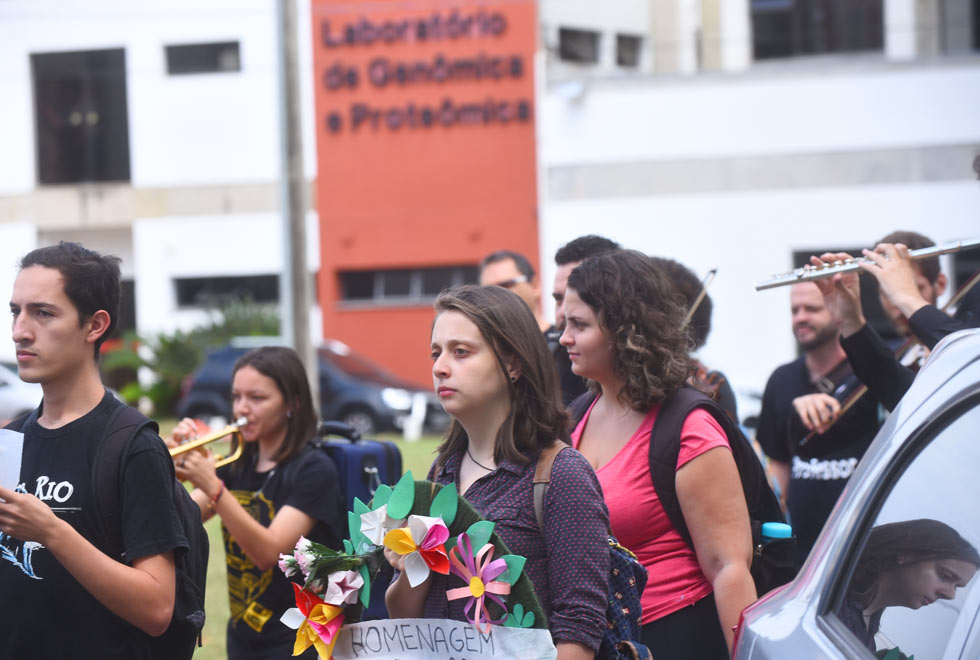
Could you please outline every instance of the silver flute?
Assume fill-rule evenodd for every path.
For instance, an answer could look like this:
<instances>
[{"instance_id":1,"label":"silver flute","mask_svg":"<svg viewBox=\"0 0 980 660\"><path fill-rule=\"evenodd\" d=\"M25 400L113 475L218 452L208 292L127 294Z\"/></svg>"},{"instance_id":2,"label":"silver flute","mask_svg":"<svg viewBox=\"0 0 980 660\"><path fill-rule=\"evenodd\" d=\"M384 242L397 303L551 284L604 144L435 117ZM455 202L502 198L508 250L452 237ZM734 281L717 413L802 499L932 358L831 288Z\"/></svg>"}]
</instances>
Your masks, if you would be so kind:
<instances>
[{"instance_id":1,"label":"silver flute","mask_svg":"<svg viewBox=\"0 0 980 660\"><path fill-rule=\"evenodd\" d=\"M755 285L757 291L804 282L831 277L839 273L845 273L860 270L860 263L874 263L870 259L863 257L825 263L822 267L807 265L786 273L775 275L768 279L760 281ZM980 247L980 238L974 238L909 251L909 256L913 261L973 248Z\"/></svg>"}]
</instances>

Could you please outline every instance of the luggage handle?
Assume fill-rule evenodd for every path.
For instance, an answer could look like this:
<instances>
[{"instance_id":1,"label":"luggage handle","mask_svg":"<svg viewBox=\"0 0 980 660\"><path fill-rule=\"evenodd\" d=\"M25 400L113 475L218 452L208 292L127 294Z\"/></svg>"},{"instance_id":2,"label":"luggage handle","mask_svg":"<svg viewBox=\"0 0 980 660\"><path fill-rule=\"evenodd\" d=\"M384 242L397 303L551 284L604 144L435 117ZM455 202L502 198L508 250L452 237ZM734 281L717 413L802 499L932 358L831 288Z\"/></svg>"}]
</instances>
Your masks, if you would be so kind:
<instances>
[{"instance_id":1,"label":"luggage handle","mask_svg":"<svg viewBox=\"0 0 980 660\"><path fill-rule=\"evenodd\" d=\"M335 435L348 439L351 443L355 443L361 439L361 434L356 428L344 422L338 421L321 421L317 428L316 434L318 437L325 438L330 435Z\"/></svg>"}]
</instances>

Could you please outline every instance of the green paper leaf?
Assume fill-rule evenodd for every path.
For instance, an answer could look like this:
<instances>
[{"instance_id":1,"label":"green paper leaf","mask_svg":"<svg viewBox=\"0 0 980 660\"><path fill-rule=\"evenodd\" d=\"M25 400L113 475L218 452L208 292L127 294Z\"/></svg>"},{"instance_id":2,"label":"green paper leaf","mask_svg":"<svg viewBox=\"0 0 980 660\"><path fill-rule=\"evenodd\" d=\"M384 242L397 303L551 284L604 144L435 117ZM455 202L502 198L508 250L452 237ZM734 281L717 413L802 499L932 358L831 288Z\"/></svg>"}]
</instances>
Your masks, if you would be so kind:
<instances>
[{"instance_id":1,"label":"green paper leaf","mask_svg":"<svg viewBox=\"0 0 980 660\"><path fill-rule=\"evenodd\" d=\"M358 548L368 540L362 534L360 530L361 521L360 516L352 512L348 512L348 519L351 543L354 548Z\"/></svg>"},{"instance_id":2,"label":"green paper leaf","mask_svg":"<svg viewBox=\"0 0 980 660\"><path fill-rule=\"evenodd\" d=\"M405 519L411 512L414 501L415 488L414 479L410 470L404 474L396 485L388 502L387 515L394 519Z\"/></svg>"},{"instance_id":3,"label":"green paper leaf","mask_svg":"<svg viewBox=\"0 0 980 660\"><path fill-rule=\"evenodd\" d=\"M525 612L523 606L517 602L511 612L507 614L503 625L506 627L523 628L529 628L533 627L535 618L533 612Z\"/></svg>"},{"instance_id":4,"label":"green paper leaf","mask_svg":"<svg viewBox=\"0 0 980 660\"><path fill-rule=\"evenodd\" d=\"M432 502L430 509L430 516L442 518L447 527L451 525L455 518L458 507L458 494L454 483L442 487L436 495Z\"/></svg>"},{"instance_id":5,"label":"green paper leaf","mask_svg":"<svg viewBox=\"0 0 980 660\"><path fill-rule=\"evenodd\" d=\"M353 545L350 540L344 539L343 542L344 549L346 554L353 555L354 551Z\"/></svg>"},{"instance_id":6,"label":"green paper leaf","mask_svg":"<svg viewBox=\"0 0 980 660\"><path fill-rule=\"evenodd\" d=\"M489 540L494 528L494 523L490 521L482 520L471 525L467 530L474 554L478 552Z\"/></svg>"},{"instance_id":7,"label":"green paper leaf","mask_svg":"<svg viewBox=\"0 0 980 660\"><path fill-rule=\"evenodd\" d=\"M507 564L507 570L496 579L512 585L516 583L517 580L520 576L526 561L524 557L517 555L505 555L501 557Z\"/></svg>"},{"instance_id":8,"label":"green paper leaf","mask_svg":"<svg viewBox=\"0 0 980 660\"><path fill-rule=\"evenodd\" d=\"M363 514L371 511L370 507L355 496L353 504L353 512L359 516Z\"/></svg>"},{"instance_id":9,"label":"green paper leaf","mask_svg":"<svg viewBox=\"0 0 980 660\"><path fill-rule=\"evenodd\" d=\"M364 582L364 583L360 591L360 601L366 609L369 605L371 590L371 582L370 573L366 564L361 564L358 570Z\"/></svg>"},{"instance_id":10,"label":"green paper leaf","mask_svg":"<svg viewBox=\"0 0 980 660\"><path fill-rule=\"evenodd\" d=\"M378 487L371 502L371 507L373 511L388 503L391 497L393 490L388 484L383 484Z\"/></svg>"},{"instance_id":11,"label":"green paper leaf","mask_svg":"<svg viewBox=\"0 0 980 660\"><path fill-rule=\"evenodd\" d=\"M453 536L451 535L444 544L447 555L449 554L451 550L457 546L457 536Z\"/></svg>"}]
</instances>

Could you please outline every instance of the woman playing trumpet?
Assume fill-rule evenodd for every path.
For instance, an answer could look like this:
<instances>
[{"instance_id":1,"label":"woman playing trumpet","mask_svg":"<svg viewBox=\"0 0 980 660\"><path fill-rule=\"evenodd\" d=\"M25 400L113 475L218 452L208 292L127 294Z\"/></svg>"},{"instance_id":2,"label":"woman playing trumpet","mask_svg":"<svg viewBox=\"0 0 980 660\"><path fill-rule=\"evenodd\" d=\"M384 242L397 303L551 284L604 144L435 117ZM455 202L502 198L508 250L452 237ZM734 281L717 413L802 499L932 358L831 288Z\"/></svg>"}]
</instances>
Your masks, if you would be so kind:
<instances>
[{"instance_id":1,"label":"woman playing trumpet","mask_svg":"<svg viewBox=\"0 0 980 660\"><path fill-rule=\"evenodd\" d=\"M235 363L232 386L233 417L247 420L241 431L244 449L241 459L216 470L214 458L194 450L177 457L177 476L194 484L192 496L201 508L203 520L220 515L225 546L231 616L227 628L227 650L229 660L284 658L291 655L295 633L278 621L283 612L293 605L294 597L288 581L277 566L280 553L290 553L302 535L333 548L339 548L344 531L343 520L344 507L336 465L322 452L309 447L316 430L317 419L303 366L294 350L283 347L262 347L246 353ZM172 447L196 436L196 423L186 418L176 426L170 443Z\"/></svg>"}]
</instances>

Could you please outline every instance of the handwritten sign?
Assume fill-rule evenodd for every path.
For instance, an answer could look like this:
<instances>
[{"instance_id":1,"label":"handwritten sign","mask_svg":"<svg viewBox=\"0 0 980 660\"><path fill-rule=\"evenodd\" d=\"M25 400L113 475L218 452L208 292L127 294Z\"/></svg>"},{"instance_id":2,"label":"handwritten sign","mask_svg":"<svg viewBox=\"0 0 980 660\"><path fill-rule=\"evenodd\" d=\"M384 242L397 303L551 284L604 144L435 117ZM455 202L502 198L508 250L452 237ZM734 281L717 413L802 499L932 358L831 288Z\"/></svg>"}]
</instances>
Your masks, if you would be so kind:
<instances>
[{"instance_id":1,"label":"handwritten sign","mask_svg":"<svg viewBox=\"0 0 980 660\"><path fill-rule=\"evenodd\" d=\"M555 660L557 653L547 629L525 629L494 626L485 634L469 623L439 619L395 619L346 625L340 631L333 652L333 660L356 660L362 658L377 660L471 660L481 658L498 658L510 660Z\"/></svg>"},{"instance_id":2,"label":"handwritten sign","mask_svg":"<svg viewBox=\"0 0 980 660\"><path fill-rule=\"evenodd\" d=\"M0 486L7 489L14 490L19 483L22 459L23 443L23 433L0 428Z\"/></svg>"}]
</instances>

